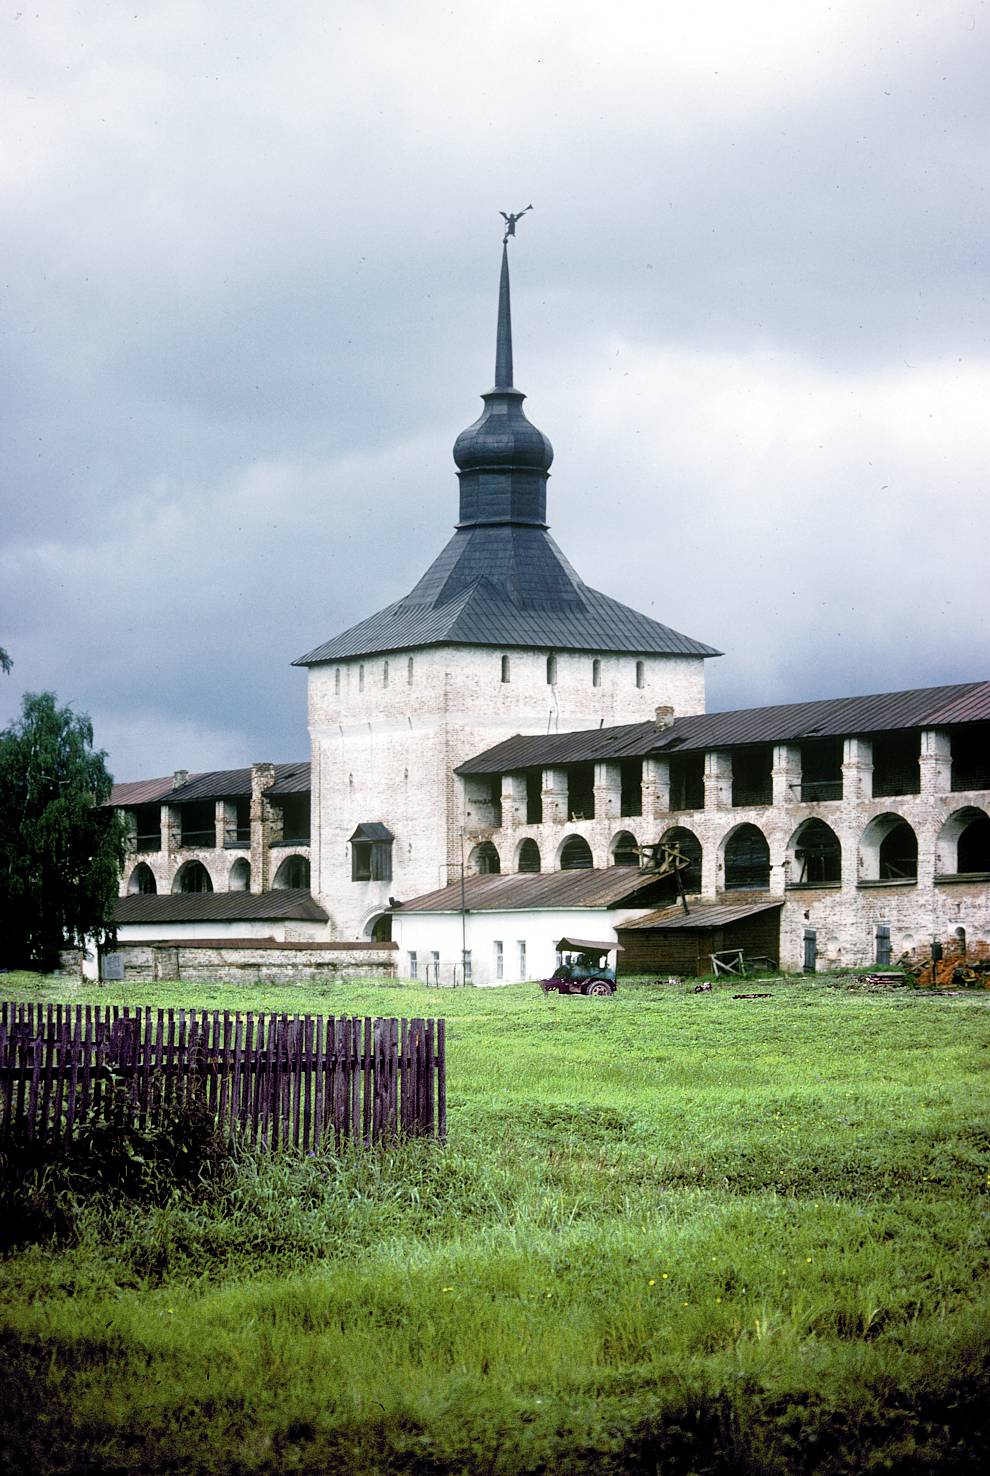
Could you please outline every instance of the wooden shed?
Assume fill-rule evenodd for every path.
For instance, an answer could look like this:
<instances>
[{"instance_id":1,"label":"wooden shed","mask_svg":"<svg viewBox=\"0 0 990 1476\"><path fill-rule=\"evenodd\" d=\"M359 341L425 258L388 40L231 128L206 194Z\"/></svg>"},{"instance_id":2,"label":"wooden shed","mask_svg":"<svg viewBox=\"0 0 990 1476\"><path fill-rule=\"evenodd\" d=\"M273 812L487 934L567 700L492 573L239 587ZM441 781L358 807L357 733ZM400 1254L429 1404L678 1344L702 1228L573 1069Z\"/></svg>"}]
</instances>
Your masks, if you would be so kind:
<instances>
[{"instance_id":1,"label":"wooden shed","mask_svg":"<svg viewBox=\"0 0 990 1476\"><path fill-rule=\"evenodd\" d=\"M711 954L741 948L747 956L769 958L776 963L780 955L780 915L784 899L772 901L765 899L728 903L691 902L687 915L681 906L666 908L626 922L615 928L623 950L618 956L617 970L619 977L637 974L672 974L691 976L712 972Z\"/></svg>"}]
</instances>

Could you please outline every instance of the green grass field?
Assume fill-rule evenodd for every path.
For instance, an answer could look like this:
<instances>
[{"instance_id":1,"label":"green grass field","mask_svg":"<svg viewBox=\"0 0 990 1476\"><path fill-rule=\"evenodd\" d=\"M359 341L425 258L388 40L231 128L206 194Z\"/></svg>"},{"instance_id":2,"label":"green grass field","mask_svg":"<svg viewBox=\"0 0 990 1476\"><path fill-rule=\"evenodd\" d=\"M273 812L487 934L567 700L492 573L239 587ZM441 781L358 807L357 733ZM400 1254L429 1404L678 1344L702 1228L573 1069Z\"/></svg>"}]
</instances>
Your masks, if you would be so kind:
<instances>
[{"instance_id":1,"label":"green grass field","mask_svg":"<svg viewBox=\"0 0 990 1476\"><path fill-rule=\"evenodd\" d=\"M0 1462L10 1471L506 1473L973 1472L985 1464L990 1386L990 1130L990 995L935 997L904 989L869 994L821 979L773 983L766 1001L628 985L612 1001L544 998L535 986L453 991L352 984L330 990L104 986L71 998L360 1014L444 1014L448 1021L449 1145L418 1143L340 1158L245 1158L219 1187L174 1192L160 1204L77 1200L62 1242L21 1246L0 1263ZM68 998L65 987L8 975L7 997Z\"/></svg>"}]
</instances>

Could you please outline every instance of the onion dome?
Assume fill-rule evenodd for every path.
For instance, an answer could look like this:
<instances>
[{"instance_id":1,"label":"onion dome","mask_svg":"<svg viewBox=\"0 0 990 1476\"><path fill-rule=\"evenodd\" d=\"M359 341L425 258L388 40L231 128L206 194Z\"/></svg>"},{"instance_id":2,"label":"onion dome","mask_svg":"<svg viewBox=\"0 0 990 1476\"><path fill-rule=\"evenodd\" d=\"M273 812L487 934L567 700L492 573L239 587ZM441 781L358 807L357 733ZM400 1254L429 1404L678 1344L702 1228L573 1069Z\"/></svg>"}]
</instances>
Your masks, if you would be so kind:
<instances>
[{"instance_id":1,"label":"onion dome","mask_svg":"<svg viewBox=\"0 0 990 1476\"><path fill-rule=\"evenodd\" d=\"M514 522L545 525L547 475L553 459L553 448L548 438L528 420L521 406L525 395L513 386L513 370L508 252L503 244L499 299L495 375L495 386L482 396L485 407L479 419L459 435L452 450L461 483L460 525L481 523Z\"/></svg>"}]
</instances>

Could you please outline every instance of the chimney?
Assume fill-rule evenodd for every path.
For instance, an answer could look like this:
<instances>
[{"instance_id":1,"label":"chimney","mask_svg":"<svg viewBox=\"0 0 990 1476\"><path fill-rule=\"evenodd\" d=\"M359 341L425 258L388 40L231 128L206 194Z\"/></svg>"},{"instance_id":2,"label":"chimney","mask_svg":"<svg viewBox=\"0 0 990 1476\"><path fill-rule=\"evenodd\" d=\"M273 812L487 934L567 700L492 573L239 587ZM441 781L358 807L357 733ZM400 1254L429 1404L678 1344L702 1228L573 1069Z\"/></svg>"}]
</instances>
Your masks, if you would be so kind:
<instances>
[{"instance_id":1,"label":"chimney","mask_svg":"<svg viewBox=\"0 0 990 1476\"><path fill-rule=\"evenodd\" d=\"M188 770L181 769L174 771L173 779L173 788L179 787L185 784L188 780L189 774Z\"/></svg>"},{"instance_id":2,"label":"chimney","mask_svg":"<svg viewBox=\"0 0 990 1476\"><path fill-rule=\"evenodd\" d=\"M673 706L667 705L659 706L655 709L655 726L658 731L665 731L672 727L674 722L674 710Z\"/></svg>"}]
</instances>

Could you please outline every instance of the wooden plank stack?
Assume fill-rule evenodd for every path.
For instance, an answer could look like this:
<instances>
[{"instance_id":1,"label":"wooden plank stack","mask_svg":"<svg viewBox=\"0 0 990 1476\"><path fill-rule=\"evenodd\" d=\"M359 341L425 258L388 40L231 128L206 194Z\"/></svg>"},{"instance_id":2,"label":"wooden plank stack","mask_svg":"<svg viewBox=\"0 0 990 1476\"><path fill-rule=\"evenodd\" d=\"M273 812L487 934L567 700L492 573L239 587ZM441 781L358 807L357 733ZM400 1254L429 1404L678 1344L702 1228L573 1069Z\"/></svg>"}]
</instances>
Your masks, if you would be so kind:
<instances>
[{"instance_id":1,"label":"wooden plank stack","mask_svg":"<svg viewBox=\"0 0 990 1476\"><path fill-rule=\"evenodd\" d=\"M145 1127L197 1097L227 1136L268 1149L287 1147L306 1152L347 1141L369 1145L395 1137L446 1137L445 1020L343 1017L89 1005L66 1006L0 1002L0 1135L17 1131L35 1140L71 1135L76 1124L101 1106L110 1090L129 1099L133 1119Z\"/></svg>"}]
</instances>

